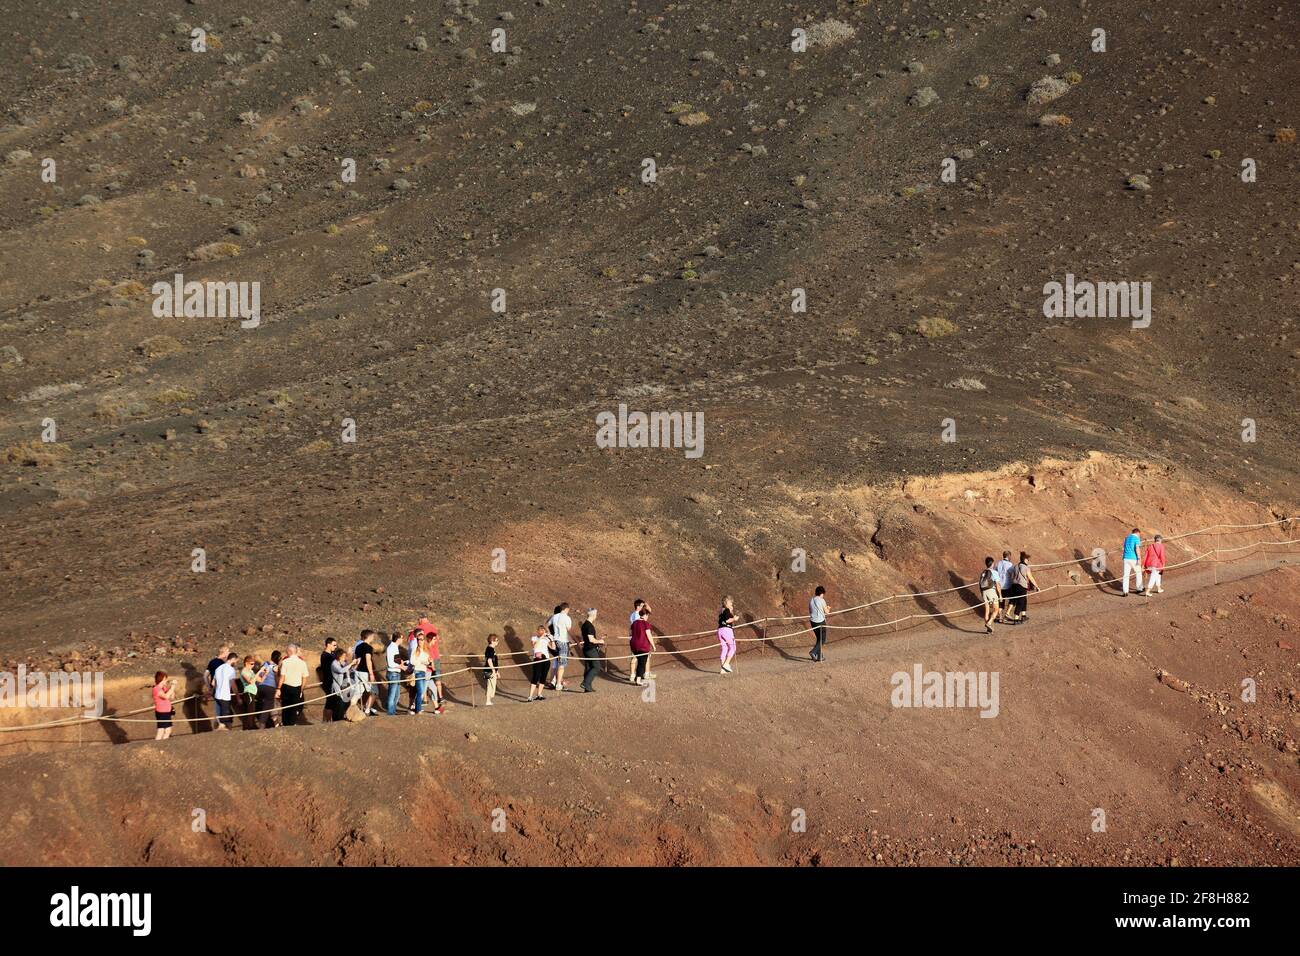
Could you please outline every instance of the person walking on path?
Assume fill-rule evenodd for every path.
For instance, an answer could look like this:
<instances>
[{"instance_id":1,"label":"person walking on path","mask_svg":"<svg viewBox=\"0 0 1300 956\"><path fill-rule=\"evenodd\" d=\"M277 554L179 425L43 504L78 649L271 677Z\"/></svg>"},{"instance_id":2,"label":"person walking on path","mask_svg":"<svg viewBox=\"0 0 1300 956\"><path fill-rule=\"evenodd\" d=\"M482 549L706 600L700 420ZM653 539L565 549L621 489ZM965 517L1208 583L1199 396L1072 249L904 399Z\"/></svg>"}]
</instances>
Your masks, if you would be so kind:
<instances>
[{"instance_id":1,"label":"person walking on path","mask_svg":"<svg viewBox=\"0 0 1300 956\"><path fill-rule=\"evenodd\" d=\"M997 561L993 568L998 580L998 591L1001 598L997 623L1008 623L1009 613L1009 591L1011 587L1015 565L1010 559L1012 553L1008 550L1003 550L1001 559Z\"/></svg>"},{"instance_id":2,"label":"person walking on path","mask_svg":"<svg viewBox=\"0 0 1300 956\"><path fill-rule=\"evenodd\" d=\"M724 675L732 673L731 662L736 653L736 641L733 628L738 619L734 611L734 605L733 598L729 595L724 597L722 609L719 613L717 633L720 644L720 674Z\"/></svg>"},{"instance_id":3,"label":"person walking on path","mask_svg":"<svg viewBox=\"0 0 1300 956\"><path fill-rule=\"evenodd\" d=\"M393 633L390 638L385 650L385 660L386 714L395 717L402 679L402 674L407 666L402 658L401 638L399 634Z\"/></svg>"},{"instance_id":4,"label":"person walking on path","mask_svg":"<svg viewBox=\"0 0 1300 956\"><path fill-rule=\"evenodd\" d=\"M650 607L645 600L641 598L634 599L633 607L629 619L629 639L633 630L640 617L640 612L643 607L650 612ZM629 683L633 680L633 674L635 657L627 663Z\"/></svg>"},{"instance_id":5,"label":"person walking on path","mask_svg":"<svg viewBox=\"0 0 1300 956\"><path fill-rule=\"evenodd\" d=\"M555 643L555 654L552 660L552 671L549 686L558 691L564 691L563 677L565 668L569 662L572 619L568 612L569 604L565 602L557 606L547 625Z\"/></svg>"},{"instance_id":6,"label":"person walking on path","mask_svg":"<svg viewBox=\"0 0 1300 956\"><path fill-rule=\"evenodd\" d=\"M598 612L596 608L589 608L580 629L582 640L583 668L583 675L582 688L584 693L590 693L594 691L592 684L599 669L603 658L602 648L606 642L597 636L595 624Z\"/></svg>"},{"instance_id":7,"label":"person walking on path","mask_svg":"<svg viewBox=\"0 0 1300 956\"><path fill-rule=\"evenodd\" d=\"M1030 565L1030 556L1027 552L1021 551L1013 576L1013 621L1018 624L1027 621L1027 596L1030 591L1035 591L1039 589Z\"/></svg>"},{"instance_id":8,"label":"person walking on path","mask_svg":"<svg viewBox=\"0 0 1300 956\"><path fill-rule=\"evenodd\" d=\"M350 705L361 697L362 685L356 675L357 663L348 649L344 648L339 650L332 665L332 685L334 697L330 698L332 707L333 721L344 721Z\"/></svg>"},{"instance_id":9,"label":"person walking on path","mask_svg":"<svg viewBox=\"0 0 1300 956\"><path fill-rule=\"evenodd\" d=\"M999 576L996 571L994 559L990 556L985 558L985 566L979 577L979 588L982 604L986 633L993 633L992 621L998 616L1003 597Z\"/></svg>"},{"instance_id":10,"label":"person walking on path","mask_svg":"<svg viewBox=\"0 0 1300 956\"><path fill-rule=\"evenodd\" d=\"M809 619L815 640L814 645L810 652L810 658L817 663L825 661L826 626L827 616L830 610L825 597L826 589L818 584L810 601L809 610Z\"/></svg>"},{"instance_id":11,"label":"person walking on path","mask_svg":"<svg viewBox=\"0 0 1300 956\"><path fill-rule=\"evenodd\" d=\"M281 660L278 677L278 694L281 704L283 726L311 725L303 713L305 688L309 674L309 667L301 655L301 647L296 644L291 644L286 648L288 656Z\"/></svg>"},{"instance_id":12,"label":"person walking on path","mask_svg":"<svg viewBox=\"0 0 1300 956\"><path fill-rule=\"evenodd\" d=\"M499 673L499 665L496 649L498 642L498 635L493 633L488 635L487 642L484 653L484 658L486 685L486 697L485 706L493 706L493 699L496 692Z\"/></svg>"},{"instance_id":13,"label":"person walking on path","mask_svg":"<svg viewBox=\"0 0 1300 956\"><path fill-rule=\"evenodd\" d=\"M333 690L333 666L337 656L338 644L336 638L330 637L325 640L319 662L318 675L320 679L321 690L324 696L322 700L323 706L322 719L327 720L331 718L334 712L334 698L330 696Z\"/></svg>"},{"instance_id":14,"label":"person walking on path","mask_svg":"<svg viewBox=\"0 0 1300 956\"><path fill-rule=\"evenodd\" d=\"M1151 542L1145 549L1143 557L1143 567L1148 573L1146 592L1148 596L1154 593L1163 593L1162 580L1165 563L1165 548L1161 534L1156 534Z\"/></svg>"},{"instance_id":15,"label":"person walking on path","mask_svg":"<svg viewBox=\"0 0 1300 956\"><path fill-rule=\"evenodd\" d=\"M1140 533L1138 528L1133 528L1123 541L1123 569L1122 594L1127 597L1129 593L1129 578L1131 573L1136 577L1136 594L1144 594L1142 569L1139 560L1139 549L1141 545Z\"/></svg>"},{"instance_id":16,"label":"person walking on path","mask_svg":"<svg viewBox=\"0 0 1300 956\"><path fill-rule=\"evenodd\" d=\"M417 628L415 632L415 643L411 652L410 665L414 678L414 691L410 711L412 715L422 715L427 682L430 676L430 656L426 648L424 631Z\"/></svg>"},{"instance_id":17,"label":"person walking on path","mask_svg":"<svg viewBox=\"0 0 1300 956\"><path fill-rule=\"evenodd\" d=\"M375 649L373 641L377 636L375 631L368 629L361 631L360 638L353 649L353 658L357 661L356 674L362 685L362 692L359 702L360 707L369 716L374 716L377 712L377 686L375 682L377 678L375 659Z\"/></svg>"},{"instance_id":18,"label":"person walking on path","mask_svg":"<svg viewBox=\"0 0 1300 956\"><path fill-rule=\"evenodd\" d=\"M643 604L639 612L637 621L633 624L630 642L630 648L635 657L635 670L630 679L633 684L644 685L647 681L649 658L655 647L654 641L649 621L649 607Z\"/></svg>"},{"instance_id":19,"label":"person walking on path","mask_svg":"<svg viewBox=\"0 0 1300 956\"><path fill-rule=\"evenodd\" d=\"M531 638L532 650L531 680L527 702L545 700L544 692L551 659L551 652L554 642L545 625L539 625Z\"/></svg>"},{"instance_id":20,"label":"person walking on path","mask_svg":"<svg viewBox=\"0 0 1300 956\"><path fill-rule=\"evenodd\" d=\"M219 647L216 655L208 662L203 673L203 680L202 699L195 702L196 712L196 717L202 717L201 708L203 701L214 699L215 679L216 672L226 661L231 649L226 643ZM214 716L213 723L214 728L220 725Z\"/></svg>"},{"instance_id":21,"label":"person walking on path","mask_svg":"<svg viewBox=\"0 0 1300 956\"><path fill-rule=\"evenodd\" d=\"M270 729L277 725L278 715L275 705L277 695L278 667L282 656L280 650L273 650L268 661L262 664L257 674L257 710L262 718L265 729Z\"/></svg>"},{"instance_id":22,"label":"person walking on path","mask_svg":"<svg viewBox=\"0 0 1300 956\"><path fill-rule=\"evenodd\" d=\"M434 705L433 712L440 717L444 713L443 698L443 690L441 676L441 661L440 638L438 629L424 619L425 648L429 656L429 671L428 696L432 696Z\"/></svg>"},{"instance_id":23,"label":"person walking on path","mask_svg":"<svg viewBox=\"0 0 1300 956\"><path fill-rule=\"evenodd\" d=\"M216 705L218 731L229 730L233 722L234 702L239 693L238 654L231 652L226 660L217 670L214 676L213 694Z\"/></svg>"},{"instance_id":24,"label":"person walking on path","mask_svg":"<svg viewBox=\"0 0 1300 956\"><path fill-rule=\"evenodd\" d=\"M155 740L165 740L171 736L173 728L173 701L176 689L175 681L169 677L163 670L155 673L152 694L156 724L156 731Z\"/></svg>"},{"instance_id":25,"label":"person walking on path","mask_svg":"<svg viewBox=\"0 0 1300 956\"><path fill-rule=\"evenodd\" d=\"M257 722L255 714L257 703L256 659L250 655L244 657L239 673L240 691L240 701L242 717L241 722L243 729L252 730L257 728Z\"/></svg>"}]
</instances>

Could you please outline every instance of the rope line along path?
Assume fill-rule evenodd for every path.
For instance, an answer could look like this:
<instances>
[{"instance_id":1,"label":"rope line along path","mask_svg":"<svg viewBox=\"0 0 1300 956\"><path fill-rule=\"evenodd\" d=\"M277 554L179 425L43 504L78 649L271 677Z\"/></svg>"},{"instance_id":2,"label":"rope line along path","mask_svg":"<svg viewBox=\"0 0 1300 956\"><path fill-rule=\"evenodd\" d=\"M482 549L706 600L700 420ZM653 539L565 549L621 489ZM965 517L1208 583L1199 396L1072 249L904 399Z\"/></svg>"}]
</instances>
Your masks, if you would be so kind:
<instances>
[{"instance_id":1,"label":"rope line along path","mask_svg":"<svg viewBox=\"0 0 1300 956\"><path fill-rule=\"evenodd\" d=\"M0 727L0 733L69 727L99 722L155 724L154 717L134 717L145 712L153 713L153 706L147 706L116 715L76 716L35 724ZM813 633L812 626L804 627L782 634L767 634L768 627L782 627L807 620L807 616L769 616L740 624L737 628L758 628L761 633L754 637L735 637L736 642L764 644ZM857 624L824 624L827 629L847 631L867 631L901 625L914 620L942 618L966 614L983 607L983 601L946 611L912 613L885 621ZM1235 547L1215 547L1178 562L1164 565L1166 571L1188 566L1212 558L1217 562L1218 554L1300 543L1300 538L1262 539ZM829 612L827 618L858 612L896 601L950 594L974 587L973 583L930 591L900 593ZM1167 542L1222 531L1242 531L1284 525L1297 519L1284 518L1273 521L1250 524L1220 524L1162 538ZM1100 587L1110 581L1093 580L1052 584L1031 593L1039 595L1061 590L1061 598L1071 589ZM1097 558L1095 553L1089 556L1036 565L1033 570L1040 571L1073 565L1088 565ZM717 633L715 629L655 636L656 642L704 638ZM229 719L242 719L283 712L287 708L280 705L266 710L233 712ZM655 653L691 653L721 648L720 641L687 648L664 650L656 649ZM485 665L466 665L442 674L441 680L460 674L487 671ZM338 692L329 692L292 706L302 712L309 706L337 696ZM519 663L498 664L498 671L531 667L535 661L529 659ZM188 702L206 700L200 693L173 700L173 715L178 706ZM603 662L635 660L636 654L591 658ZM371 680L363 683L378 688L392 683L405 684L409 677L397 681ZM188 723L209 722L217 718L208 716L189 717L177 716ZM482 655L448 655L447 658L474 659ZM505 656L529 655L528 651L504 651ZM303 690L320 687L322 683L305 684ZM589 659L570 654L570 661L584 661ZM1120 549L1104 552L1109 556Z\"/></svg>"}]
</instances>

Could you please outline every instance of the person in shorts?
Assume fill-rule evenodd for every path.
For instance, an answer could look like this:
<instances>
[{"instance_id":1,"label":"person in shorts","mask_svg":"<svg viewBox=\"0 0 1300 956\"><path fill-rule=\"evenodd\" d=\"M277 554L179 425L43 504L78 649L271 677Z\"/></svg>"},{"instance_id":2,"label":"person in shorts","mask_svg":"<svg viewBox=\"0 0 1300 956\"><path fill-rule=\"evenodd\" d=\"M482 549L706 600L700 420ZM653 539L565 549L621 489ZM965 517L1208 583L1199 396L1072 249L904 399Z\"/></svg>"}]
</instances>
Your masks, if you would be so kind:
<instances>
[{"instance_id":1,"label":"person in shorts","mask_svg":"<svg viewBox=\"0 0 1300 956\"><path fill-rule=\"evenodd\" d=\"M165 740L171 736L173 728L173 704L176 688L174 679L169 678L165 671L158 671L154 676L154 682L152 693L156 723L156 731L155 740Z\"/></svg>"},{"instance_id":2,"label":"person in shorts","mask_svg":"<svg viewBox=\"0 0 1300 956\"><path fill-rule=\"evenodd\" d=\"M993 633L992 622L998 617L1002 596L1000 577L996 569L993 557L989 556L985 560L985 566L979 577L979 589L982 603L986 633Z\"/></svg>"},{"instance_id":3,"label":"person in shorts","mask_svg":"<svg viewBox=\"0 0 1300 956\"><path fill-rule=\"evenodd\" d=\"M362 693L359 704L369 717L377 714L377 692L375 664L375 649L374 642L378 634L370 629L361 630L360 638L353 649L353 658L357 661L356 676L362 684Z\"/></svg>"}]
</instances>

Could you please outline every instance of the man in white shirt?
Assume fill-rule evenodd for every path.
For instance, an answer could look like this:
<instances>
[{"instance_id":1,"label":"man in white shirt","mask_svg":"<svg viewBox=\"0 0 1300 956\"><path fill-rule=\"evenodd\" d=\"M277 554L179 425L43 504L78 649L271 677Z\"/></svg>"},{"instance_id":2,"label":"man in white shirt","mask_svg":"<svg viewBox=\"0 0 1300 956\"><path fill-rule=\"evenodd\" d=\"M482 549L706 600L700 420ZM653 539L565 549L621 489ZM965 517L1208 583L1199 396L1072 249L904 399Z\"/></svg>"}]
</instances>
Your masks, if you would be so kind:
<instances>
[{"instance_id":1,"label":"man in white shirt","mask_svg":"<svg viewBox=\"0 0 1300 956\"><path fill-rule=\"evenodd\" d=\"M393 634L390 639L385 650L386 669L385 673L386 687L386 711L388 715L395 716L400 689L401 673L404 666L401 653L401 640L399 634Z\"/></svg>"},{"instance_id":2,"label":"man in white shirt","mask_svg":"<svg viewBox=\"0 0 1300 956\"><path fill-rule=\"evenodd\" d=\"M810 601L810 624L815 636L815 643L810 653L811 659L815 662L825 662L824 646L826 637L826 616L830 609L825 599L825 587L818 585L813 596Z\"/></svg>"},{"instance_id":3,"label":"man in white shirt","mask_svg":"<svg viewBox=\"0 0 1300 956\"><path fill-rule=\"evenodd\" d=\"M555 641L557 649L552 661L550 688L563 692L564 687L563 682L564 670L569 658L570 633L572 626L572 620L568 613L569 606L566 602L560 604L548 622L548 630Z\"/></svg>"},{"instance_id":4,"label":"man in white shirt","mask_svg":"<svg viewBox=\"0 0 1300 956\"><path fill-rule=\"evenodd\" d=\"M213 695L216 703L217 719L216 730L221 731L230 729L233 714L232 697L232 689L238 678L238 654L230 652L223 664L215 672L213 678Z\"/></svg>"}]
</instances>

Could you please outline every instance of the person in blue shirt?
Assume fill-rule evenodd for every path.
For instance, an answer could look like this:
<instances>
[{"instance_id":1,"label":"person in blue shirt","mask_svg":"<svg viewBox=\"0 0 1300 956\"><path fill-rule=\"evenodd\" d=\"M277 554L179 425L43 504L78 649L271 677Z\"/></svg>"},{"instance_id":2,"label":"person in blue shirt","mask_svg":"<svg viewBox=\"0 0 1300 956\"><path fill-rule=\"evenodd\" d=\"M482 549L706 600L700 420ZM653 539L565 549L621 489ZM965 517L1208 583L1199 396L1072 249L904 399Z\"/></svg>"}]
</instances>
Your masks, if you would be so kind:
<instances>
[{"instance_id":1,"label":"person in blue shirt","mask_svg":"<svg viewBox=\"0 0 1300 956\"><path fill-rule=\"evenodd\" d=\"M1140 594L1144 593L1142 570L1139 558L1139 550L1141 542L1139 529L1134 528L1124 540L1123 547L1123 565L1122 594L1127 597L1129 593L1129 581L1130 573L1136 577L1136 593Z\"/></svg>"}]
</instances>

